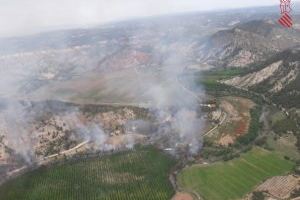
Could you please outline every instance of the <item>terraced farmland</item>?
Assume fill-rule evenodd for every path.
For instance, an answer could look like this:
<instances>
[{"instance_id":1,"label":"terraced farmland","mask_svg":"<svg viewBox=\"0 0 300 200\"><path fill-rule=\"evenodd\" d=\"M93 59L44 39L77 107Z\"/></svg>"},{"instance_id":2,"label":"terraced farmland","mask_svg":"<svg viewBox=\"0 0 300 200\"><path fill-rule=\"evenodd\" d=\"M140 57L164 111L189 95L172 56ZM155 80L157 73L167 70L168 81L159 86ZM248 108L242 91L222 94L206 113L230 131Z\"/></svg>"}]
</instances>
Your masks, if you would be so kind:
<instances>
[{"instance_id":1,"label":"terraced farmland","mask_svg":"<svg viewBox=\"0 0 300 200\"><path fill-rule=\"evenodd\" d=\"M166 200L171 198L174 193L173 189L168 180L168 172L175 162L170 157L152 148L148 147L134 151L126 152L95 159L90 159L78 161L72 164L59 165L48 168L41 168L35 171L28 173L13 180L0 187L0 199L7 200L138 200L142 199L153 200Z\"/></svg>"},{"instance_id":2,"label":"terraced farmland","mask_svg":"<svg viewBox=\"0 0 300 200\"><path fill-rule=\"evenodd\" d=\"M178 176L179 184L188 191L194 191L201 195L206 200L230 200L239 199L252 190L258 184L269 177L283 174L292 169L294 165L292 162L285 160L276 154L259 148L256 148L243 155L239 158L231 161L204 166L193 166L182 171Z\"/></svg>"}]
</instances>

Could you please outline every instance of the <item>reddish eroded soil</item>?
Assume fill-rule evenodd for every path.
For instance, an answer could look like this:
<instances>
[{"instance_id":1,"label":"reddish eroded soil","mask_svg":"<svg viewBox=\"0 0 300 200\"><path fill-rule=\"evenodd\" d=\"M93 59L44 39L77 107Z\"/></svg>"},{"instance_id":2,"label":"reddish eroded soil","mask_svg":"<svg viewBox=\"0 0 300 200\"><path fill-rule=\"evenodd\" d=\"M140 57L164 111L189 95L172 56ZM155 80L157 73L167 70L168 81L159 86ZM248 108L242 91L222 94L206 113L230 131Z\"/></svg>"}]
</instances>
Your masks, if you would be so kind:
<instances>
[{"instance_id":1,"label":"reddish eroded soil","mask_svg":"<svg viewBox=\"0 0 300 200\"><path fill-rule=\"evenodd\" d=\"M251 119L250 110L256 105L250 100L245 98L239 97L223 97L220 104L221 109L227 113L227 117L226 121L223 126L221 126L219 130L220 130L221 136L218 142L220 144L224 146L227 146L234 143L235 139L248 132L248 130L250 123Z\"/></svg>"},{"instance_id":2,"label":"reddish eroded soil","mask_svg":"<svg viewBox=\"0 0 300 200\"><path fill-rule=\"evenodd\" d=\"M218 143L223 146L227 146L234 143L234 140L235 138L229 135L225 135L224 137L220 138L220 141L219 139Z\"/></svg>"},{"instance_id":3,"label":"reddish eroded soil","mask_svg":"<svg viewBox=\"0 0 300 200\"><path fill-rule=\"evenodd\" d=\"M249 125L249 120L241 120L239 123L238 127L235 129L235 134L236 136L240 136L244 134L246 132L247 132Z\"/></svg>"},{"instance_id":4,"label":"reddish eroded soil","mask_svg":"<svg viewBox=\"0 0 300 200\"><path fill-rule=\"evenodd\" d=\"M172 199L173 200L194 200L193 196L188 193L179 192L177 193L176 194Z\"/></svg>"}]
</instances>

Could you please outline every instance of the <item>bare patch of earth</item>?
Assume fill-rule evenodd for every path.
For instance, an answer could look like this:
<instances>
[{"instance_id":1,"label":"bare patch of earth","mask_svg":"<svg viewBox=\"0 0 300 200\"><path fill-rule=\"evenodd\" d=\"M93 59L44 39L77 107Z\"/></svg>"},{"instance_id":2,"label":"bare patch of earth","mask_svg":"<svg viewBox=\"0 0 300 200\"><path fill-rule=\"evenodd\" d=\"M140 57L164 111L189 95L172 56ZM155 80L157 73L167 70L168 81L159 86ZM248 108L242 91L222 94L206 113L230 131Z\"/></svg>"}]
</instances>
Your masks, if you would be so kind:
<instances>
[{"instance_id":1,"label":"bare patch of earth","mask_svg":"<svg viewBox=\"0 0 300 200\"><path fill-rule=\"evenodd\" d=\"M193 196L188 193L180 192L176 193L176 195L171 199L174 200L194 200Z\"/></svg>"}]
</instances>

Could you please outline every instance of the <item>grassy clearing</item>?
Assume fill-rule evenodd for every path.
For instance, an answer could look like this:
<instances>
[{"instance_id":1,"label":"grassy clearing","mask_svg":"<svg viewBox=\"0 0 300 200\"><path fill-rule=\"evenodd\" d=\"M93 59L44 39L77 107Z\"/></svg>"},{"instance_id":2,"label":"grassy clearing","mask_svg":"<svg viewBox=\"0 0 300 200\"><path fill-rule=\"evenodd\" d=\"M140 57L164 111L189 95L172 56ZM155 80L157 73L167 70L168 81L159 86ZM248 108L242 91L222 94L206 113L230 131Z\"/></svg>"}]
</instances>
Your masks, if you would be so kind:
<instances>
[{"instance_id":1,"label":"grassy clearing","mask_svg":"<svg viewBox=\"0 0 300 200\"><path fill-rule=\"evenodd\" d=\"M240 75L244 72L243 69L237 68L230 68L228 69L220 69L203 72L200 75L200 79L198 79L198 82L206 87L211 89L221 87L219 83L217 82L220 80L228 79L238 75Z\"/></svg>"},{"instance_id":2,"label":"grassy clearing","mask_svg":"<svg viewBox=\"0 0 300 200\"><path fill-rule=\"evenodd\" d=\"M272 125L272 126L276 124L278 121L282 121L282 120L286 119L286 118L285 114L281 111L278 111L276 112L272 115L270 120Z\"/></svg>"},{"instance_id":3,"label":"grassy clearing","mask_svg":"<svg viewBox=\"0 0 300 200\"><path fill-rule=\"evenodd\" d=\"M72 164L67 164L40 169L26 174L11 181L0 187L0 199L7 200L124 200L138 200L142 199L149 200L165 200L170 199L174 192L171 185L168 180L168 174L170 169L174 164L174 160L158 151L150 147L134 151L126 152L104 157L100 159L91 159L78 161Z\"/></svg>"},{"instance_id":4,"label":"grassy clearing","mask_svg":"<svg viewBox=\"0 0 300 200\"><path fill-rule=\"evenodd\" d=\"M188 191L192 190L198 193L206 200L230 200L239 199L249 192L258 184L269 177L270 177L286 173L292 169L294 165L292 162L285 160L277 154L259 148L255 148L237 159L222 163L218 163L206 166L193 166L182 171L178 176L179 184Z\"/></svg>"},{"instance_id":5,"label":"grassy clearing","mask_svg":"<svg viewBox=\"0 0 300 200\"><path fill-rule=\"evenodd\" d=\"M272 126L272 130L273 129L275 133L279 134L279 135L290 131L291 132L296 133L298 130L296 122L292 119L286 118L285 119L278 121Z\"/></svg>"},{"instance_id":6,"label":"grassy clearing","mask_svg":"<svg viewBox=\"0 0 300 200\"><path fill-rule=\"evenodd\" d=\"M298 150L295 144L296 144L297 138L292 134L287 134L280 137L274 134L270 134L267 139L267 147L276 151L281 155L284 156L288 157L295 160L299 160L300 159L300 155Z\"/></svg>"}]
</instances>

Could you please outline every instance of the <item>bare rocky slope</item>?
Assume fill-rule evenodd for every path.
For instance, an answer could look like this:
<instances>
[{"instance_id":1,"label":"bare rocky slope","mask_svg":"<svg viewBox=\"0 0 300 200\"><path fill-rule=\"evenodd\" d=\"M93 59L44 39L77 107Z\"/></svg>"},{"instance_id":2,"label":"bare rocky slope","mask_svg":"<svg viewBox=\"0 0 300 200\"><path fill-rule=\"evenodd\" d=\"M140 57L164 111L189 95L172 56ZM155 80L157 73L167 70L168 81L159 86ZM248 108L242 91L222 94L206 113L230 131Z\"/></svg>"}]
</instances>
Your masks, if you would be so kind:
<instances>
[{"instance_id":1,"label":"bare rocky slope","mask_svg":"<svg viewBox=\"0 0 300 200\"><path fill-rule=\"evenodd\" d=\"M223 83L233 86L241 88L250 90L264 94L269 97L271 97L274 101L287 107L300 107L300 46L283 51L275 55L271 58L264 62L257 64L258 68L251 72L247 74L242 76L238 76L228 80L223 81Z\"/></svg>"},{"instance_id":2,"label":"bare rocky slope","mask_svg":"<svg viewBox=\"0 0 300 200\"><path fill-rule=\"evenodd\" d=\"M300 43L300 33L299 29L285 29L279 26L276 22L269 20L256 20L238 25L232 29L220 31L214 34L199 47L199 56L202 61L214 66L221 67L219 66L232 67L245 67L256 62L264 60L274 54L296 45Z\"/></svg>"}]
</instances>

